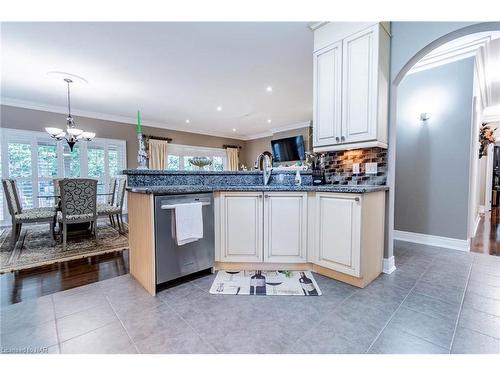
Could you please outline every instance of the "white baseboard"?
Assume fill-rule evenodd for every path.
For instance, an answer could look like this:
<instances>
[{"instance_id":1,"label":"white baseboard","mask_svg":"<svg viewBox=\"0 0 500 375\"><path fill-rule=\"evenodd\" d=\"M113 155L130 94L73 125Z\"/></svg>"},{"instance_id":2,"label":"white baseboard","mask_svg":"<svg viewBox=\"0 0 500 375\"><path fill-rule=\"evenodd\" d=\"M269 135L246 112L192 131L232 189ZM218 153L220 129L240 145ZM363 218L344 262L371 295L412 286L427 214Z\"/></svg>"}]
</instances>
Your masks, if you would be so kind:
<instances>
[{"instance_id":1,"label":"white baseboard","mask_svg":"<svg viewBox=\"0 0 500 375\"><path fill-rule=\"evenodd\" d=\"M396 270L394 256L391 256L393 257L383 259L383 273L388 274L390 274Z\"/></svg>"},{"instance_id":2,"label":"white baseboard","mask_svg":"<svg viewBox=\"0 0 500 375\"><path fill-rule=\"evenodd\" d=\"M394 230L394 239L397 240L422 244L446 248L463 251L470 251L470 245L468 240L457 239L432 235L417 233Z\"/></svg>"}]
</instances>

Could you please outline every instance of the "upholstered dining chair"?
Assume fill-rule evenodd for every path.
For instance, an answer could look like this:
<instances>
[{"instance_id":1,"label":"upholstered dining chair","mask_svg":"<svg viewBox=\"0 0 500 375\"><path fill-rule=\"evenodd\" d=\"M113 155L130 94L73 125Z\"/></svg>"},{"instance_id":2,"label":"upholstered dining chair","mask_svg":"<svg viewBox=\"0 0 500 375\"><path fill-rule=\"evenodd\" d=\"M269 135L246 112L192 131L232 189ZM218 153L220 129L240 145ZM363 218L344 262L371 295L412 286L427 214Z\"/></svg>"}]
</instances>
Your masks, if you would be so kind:
<instances>
[{"instance_id":1,"label":"upholstered dining chair","mask_svg":"<svg viewBox=\"0 0 500 375\"><path fill-rule=\"evenodd\" d=\"M53 185L54 193L54 204L56 208L59 207L60 199L60 192L59 181L63 180L63 178L53 178L52 180L54 187Z\"/></svg>"},{"instance_id":2,"label":"upholstered dining chair","mask_svg":"<svg viewBox=\"0 0 500 375\"><path fill-rule=\"evenodd\" d=\"M113 202L112 204L98 205L98 216L108 216L112 218L116 216L116 220L120 233L124 233L123 214L123 208L124 198L126 183L126 177L117 177ZM113 221L114 220L110 219L112 225L114 225Z\"/></svg>"},{"instance_id":3,"label":"upholstered dining chair","mask_svg":"<svg viewBox=\"0 0 500 375\"><path fill-rule=\"evenodd\" d=\"M114 221L114 217L110 214L108 215L105 213L112 210L115 201L116 191L116 186L117 178L115 177L111 177L110 180L108 192L109 194L107 197L106 203L97 203L97 206L98 216L108 216L110 221L110 223L114 228L115 224Z\"/></svg>"},{"instance_id":4,"label":"upholstered dining chair","mask_svg":"<svg viewBox=\"0 0 500 375\"><path fill-rule=\"evenodd\" d=\"M54 240L54 231L56 216L56 207L45 207L39 208L23 209L19 196L15 180L13 179L3 179L2 182L10 216L12 221L11 246L13 249L20 236L22 225L24 223L45 222L49 222L51 238Z\"/></svg>"},{"instance_id":5,"label":"upholstered dining chair","mask_svg":"<svg viewBox=\"0 0 500 375\"><path fill-rule=\"evenodd\" d=\"M66 249L67 237L67 225L79 223L90 222L92 235L96 238L97 234L97 180L79 178L77 179L63 179L59 181L59 185L61 196L60 212L57 215L57 220L60 225L62 232L63 251Z\"/></svg>"}]
</instances>

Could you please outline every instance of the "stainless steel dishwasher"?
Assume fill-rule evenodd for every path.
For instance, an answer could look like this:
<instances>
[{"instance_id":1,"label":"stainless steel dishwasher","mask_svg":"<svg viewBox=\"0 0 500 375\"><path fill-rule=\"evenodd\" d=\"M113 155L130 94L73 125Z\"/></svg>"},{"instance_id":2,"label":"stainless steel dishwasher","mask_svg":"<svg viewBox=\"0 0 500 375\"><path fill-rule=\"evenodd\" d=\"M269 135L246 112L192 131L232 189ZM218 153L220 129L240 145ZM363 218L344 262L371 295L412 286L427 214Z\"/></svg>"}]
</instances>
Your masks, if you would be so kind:
<instances>
[{"instance_id":1,"label":"stainless steel dishwasher","mask_svg":"<svg viewBox=\"0 0 500 375\"><path fill-rule=\"evenodd\" d=\"M194 194L159 196L155 196L155 241L156 263L156 283L157 285L200 271L212 268L214 263L214 221L213 198L211 193ZM177 245L174 235L172 233L172 220L174 220L174 206L191 202L202 202L203 228L203 239L180 246Z\"/></svg>"}]
</instances>

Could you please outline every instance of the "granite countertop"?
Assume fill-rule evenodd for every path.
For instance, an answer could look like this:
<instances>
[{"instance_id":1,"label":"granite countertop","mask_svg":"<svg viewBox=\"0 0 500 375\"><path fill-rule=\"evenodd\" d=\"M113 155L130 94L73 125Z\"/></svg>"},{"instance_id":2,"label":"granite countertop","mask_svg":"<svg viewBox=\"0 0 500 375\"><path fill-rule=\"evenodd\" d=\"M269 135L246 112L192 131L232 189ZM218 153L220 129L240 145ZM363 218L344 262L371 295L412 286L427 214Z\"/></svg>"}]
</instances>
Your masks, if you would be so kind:
<instances>
[{"instance_id":1,"label":"granite countertop","mask_svg":"<svg viewBox=\"0 0 500 375\"><path fill-rule=\"evenodd\" d=\"M389 189L387 185L334 185L329 184L325 185L303 185L299 186L293 185L228 185L221 186L219 185L180 185L158 186L130 187L126 189L131 192L139 193L164 195L207 192L226 191L298 191L352 193L367 193L381 191L385 191Z\"/></svg>"},{"instance_id":2,"label":"granite countertop","mask_svg":"<svg viewBox=\"0 0 500 375\"><path fill-rule=\"evenodd\" d=\"M259 170L237 171L206 171L202 170L186 171L152 170L127 169L122 171L123 174L128 175L256 175L261 174L264 172ZM273 174L296 174L296 170L288 169L283 169L273 168ZM311 175L313 171L308 171L300 170L300 175Z\"/></svg>"}]
</instances>

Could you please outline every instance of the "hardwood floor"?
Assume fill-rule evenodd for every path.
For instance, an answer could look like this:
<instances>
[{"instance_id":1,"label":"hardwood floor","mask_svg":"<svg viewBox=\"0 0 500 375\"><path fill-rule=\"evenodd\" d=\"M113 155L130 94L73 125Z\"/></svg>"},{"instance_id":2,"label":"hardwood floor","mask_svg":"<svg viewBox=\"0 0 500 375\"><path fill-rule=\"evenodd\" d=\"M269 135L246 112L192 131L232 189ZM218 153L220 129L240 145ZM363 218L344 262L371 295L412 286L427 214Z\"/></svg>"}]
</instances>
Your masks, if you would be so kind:
<instances>
[{"instance_id":1,"label":"hardwood floor","mask_svg":"<svg viewBox=\"0 0 500 375\"><path fill-rule=\"evenodd\" d=\"M0 299L2 307L8 305L69 289L129 273L129 261L128 250L118 252L65 262L63 263L14 272L11 272L0 275Z\"/></svg>"},{"instance_id":2,"label":"hardwood floor","mask_svg":"<svg viewBox=\"0 0 500 375\"><path fill-rule=\"evenodd\" d=\"M494 207L491 212L484 215L481 219L475 236L472 240L471 247L471 251L474 252L492 255L500 256L500 207Z\"/></svg>"}]
</instances>

